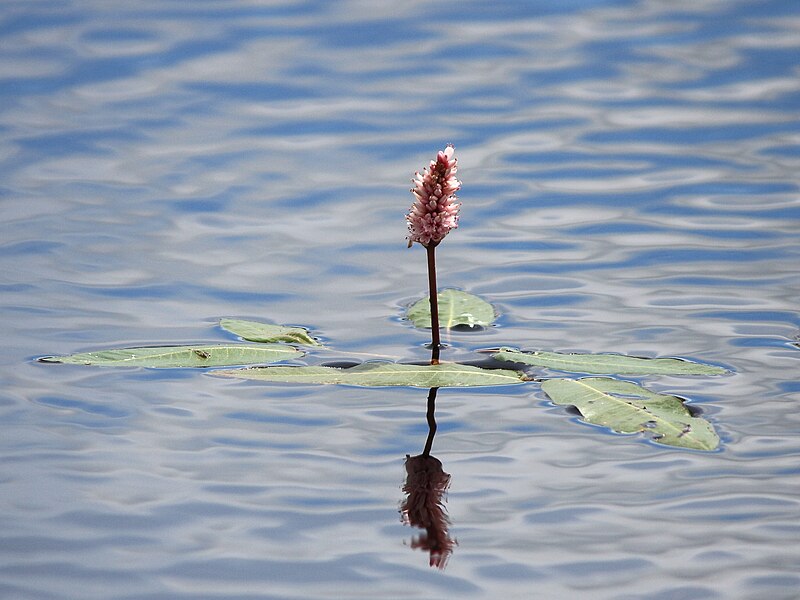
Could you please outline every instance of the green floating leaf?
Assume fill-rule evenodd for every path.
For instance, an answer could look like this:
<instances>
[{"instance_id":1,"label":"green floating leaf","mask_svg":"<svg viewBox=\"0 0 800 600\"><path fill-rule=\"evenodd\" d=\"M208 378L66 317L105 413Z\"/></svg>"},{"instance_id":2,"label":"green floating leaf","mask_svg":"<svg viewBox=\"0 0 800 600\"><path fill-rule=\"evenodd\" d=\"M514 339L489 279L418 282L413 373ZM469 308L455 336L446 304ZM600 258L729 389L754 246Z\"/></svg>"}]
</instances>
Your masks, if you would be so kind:
<instances>
[{"instance_id":1,"label":"green floating leaf","mask_svg":"<svg viewBox=\"0 0 800 600\"><path fill-rule=\"evenodd\" d=\"M495 312L493 306L477 296L456 289L445 289L437 294L440 326L447 328L462 325L471 327L491 325L495 319ZM430 300L428 296L418 301L408 309L406 316L419 328L431 328Z\"/></svg>"},{"instance_id":2,"label":"green floating leaf","mask_svg":"<svg viewBox=\"0 0 800 600\"><path fill-rule=\"evenodd\" d=\"M726 369L715 366L702 364L682 359L670 358L640 358L614 354L567 354L541 351L523 352L507 349L502 349L493 355L494 359L548 368L561 371L581 373L605 374L646 375L719 375L727 373Z\"/></svg>"},{"instance_id":3,"label":"green floating leaf","mask_svg":"<svg viewBox=\"0 0 800 600\"><path fill-rule=\"evenodd\" d=\"M213 375L273 382L314 384L340 384L369 387L406 386L427 388L436 387L463 387L508 385L522 383L526 380L521 372L509 370L487 369L453 363L434 365L418 365L372 362L345 369L333 367L317 366L288 367L262 367L232 370L214 371Z\"/></svg>"},{"instance_id":4,"label":"green floating leaf","mask_svg":"<svg viewBox=\"0 0 800 600\"><path fill-rule=\"evenodd\" d=\"M633 433L646 432L652 434L653 441L667 445L709 451L718 447L720 441L710 422L698 417L693 417L680 398L653 392L633 383L609 378L584 378L579 380L555 379L543 382L542 388L555 404L575 406L587 422L607 427L619 433Z\"/></svg>"},{"instance_id":5,"label":"green floating leaf","mask_svg":"<svg viewBox=\"0 0 800 600\"><path fill-rule=\"evenodd\" d=\"M155 368L192 367L213 367L271 363L303 356L303 353L289 346L277 344L255 346L235 344L229 345L154 347L123 348L74 354L66 356L45 357L39 360L44 362L104 366L131 366Z\"/></svg>"},{"instance_id":6,"label":"green floating leaf","mask_svg":"<svg viewBox=\"0 0 800 600\"><path fill-rule=\"evenodd\" d=\"M233 333L248 341L255 342L284 342L312 346L322 345L311 337L305 328L269 324L253 321L233 319L221 319L220 326L224 329Z\"/></svg>"}]
</instances>

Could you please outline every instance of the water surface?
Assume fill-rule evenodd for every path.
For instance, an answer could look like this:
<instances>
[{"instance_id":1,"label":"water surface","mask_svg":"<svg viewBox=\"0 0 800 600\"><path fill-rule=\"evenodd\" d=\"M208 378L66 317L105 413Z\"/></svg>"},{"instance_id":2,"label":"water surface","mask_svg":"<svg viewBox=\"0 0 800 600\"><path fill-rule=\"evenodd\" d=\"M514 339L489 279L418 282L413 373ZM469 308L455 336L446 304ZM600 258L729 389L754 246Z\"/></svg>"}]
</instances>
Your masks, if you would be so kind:
<instances>
[{"instance_id":1,"label":"water surface","mask_svg":"<svg viewBox=\"0 0 800 600\"><path fill-rule=\"evenodd\" d=\"M32 599L546 598L797 599L800 564L800 419L797 411L800 118L800 9L792 2L510 2L491 7L482 2L108 2L77 0L5 3L0 10L0 223L2 484L0 597ZM399 522L405 455L421 452L426 436L426 390L265 385L214 378L199 371L111 370L36 363L39 356L129 345L231 341L215 323L224 316L308 326L333 350L308 362L381 356L395 360L424 361L427 335L401 319L403 308L425 294L424 251L404 247L409 178L449 141L456 144L463 187L461 226L439 248L440 284L481 294L501 313L496 327L479 333L452 332L443 359L474 361L476 349L504 345L535 349L685 357L730 367L732 375L718 378L637 377L647 388L687 397L722 434L717 453L682 452L584 424L533 387L439 391L435 453L452 478L447 507L458 544L444 571L429 568L427 555L410 547L417 533Z\"/></svg>"}]
</instances>

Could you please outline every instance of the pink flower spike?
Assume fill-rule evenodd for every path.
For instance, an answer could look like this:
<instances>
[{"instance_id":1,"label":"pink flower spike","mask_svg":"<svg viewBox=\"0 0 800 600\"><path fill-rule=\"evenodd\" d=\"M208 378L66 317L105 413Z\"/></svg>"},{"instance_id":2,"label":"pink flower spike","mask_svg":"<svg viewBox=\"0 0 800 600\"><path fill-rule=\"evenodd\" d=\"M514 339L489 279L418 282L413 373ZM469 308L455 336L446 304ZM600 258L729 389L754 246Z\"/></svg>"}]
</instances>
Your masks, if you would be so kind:
<instances>
[{"instance_id":1,"label":"pink flower spike","mask_svg":"<svg viewBox=\"0 0 800 600\"><path fill-rule=\"evenodd\" d=\"M460 205L455 194L461 188L461 183L455 176L457 169L457 160L454 156L454 146L448 145L443 151L439 151L435 160L431 161L429 167L421 172L417 172L412 180L414 187L411 191L415 201L406 217L409 231L408 240L409 248L416 241L426 247L435 246L453 229L458 227L458 213Z\"/></svg>"}]
</instances>

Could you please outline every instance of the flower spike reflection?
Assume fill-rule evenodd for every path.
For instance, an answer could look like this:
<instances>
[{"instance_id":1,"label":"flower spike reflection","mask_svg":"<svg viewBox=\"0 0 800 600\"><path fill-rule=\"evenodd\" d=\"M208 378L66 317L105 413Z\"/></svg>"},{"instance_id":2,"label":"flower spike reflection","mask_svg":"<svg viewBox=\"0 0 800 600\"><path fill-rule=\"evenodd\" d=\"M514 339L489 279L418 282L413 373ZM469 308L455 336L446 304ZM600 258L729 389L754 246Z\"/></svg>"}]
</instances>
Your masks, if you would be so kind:
<instances>
[{"instance_id":1,"label":"flower spike reflection","mask_svg":"<svg viewBox=\"0 0 800 600\"><path fill-rule=\"evenodd\" d=\"M429 565L443 570L451 554L455 543L448 533L448 518L442 503L445 494L450 482L450 475L444 472L440 461L432 456L424 454L416 456L407 456L405 464L407 475L403 490L407 496L400 509L405 523L426 530L412 541L411 547L428 551L430 556Z\"/></svg>"}]
</instances>

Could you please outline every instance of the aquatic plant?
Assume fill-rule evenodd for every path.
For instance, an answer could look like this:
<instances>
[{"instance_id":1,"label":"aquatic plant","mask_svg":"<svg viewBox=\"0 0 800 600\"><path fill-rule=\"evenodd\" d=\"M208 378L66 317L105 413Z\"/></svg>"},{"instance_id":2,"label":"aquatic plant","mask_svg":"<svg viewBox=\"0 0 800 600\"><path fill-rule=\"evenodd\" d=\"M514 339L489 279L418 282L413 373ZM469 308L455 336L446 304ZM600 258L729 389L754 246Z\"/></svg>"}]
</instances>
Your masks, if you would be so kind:
<instances>
[{"instance_id":1,"label":"aquatic plant","mask_svg":"<svg viewBox=\"0 0 800 600\"><path fill-rule=\"evenodd\" d=\"M435 249L448 233L458 226L459 203L455 194L461 187L461 183L455 176L457 169L457 159L454 155L454 146L448 145L443 151L439 151L435 160L431 161L429 167L415 173L414 186L411 190L415 200L406 216L409 234L407 238L409 249L416 241L426 248L430 306L432 365L439 364L440 338L435 253Z\"/></svg>"},{"instance_id":2,"label":"aquatic plant","mask_svg":"<svg viewBox=\"0 0 800 600\"><path fill-rule=\"evenodd\" d=\"M455 195L462 183L456 178L457 162L453 145L448 145L413 180L414 203L406 216L409 247L418 242L427 250L429 295L409 307L404 318L419 329L431 328L431 359L428 365L370 361L347 368L320 365L264 366L300 358L307 353L329 350L302 328L235 319L221 319L220 327L253 344L225 344L131 347L40 358L41 362L87 365L162 368L192 367L213 369L210 374L260 381L306 384L331 384L373 387L400 386L429 388L433 390L444 387L500 386L538 383L555 405L573 405L588 423L601 425L621 434L644 433L657 444L707 451L717 448L720 440L712 425L687 408L682 398L654 393L635 383L612 378L585 377L589 375L666 375L713 376L728 373L726 369L678 358L640 358L614 354L567 354L542 350L522 351L510 348L488 349L494 364L481 366L439 362L440 307L446 328L464 328L475 333L491 326L497 315L494 307L487 301L461 290L437 290L434 248L458 225L459 204ZM580 374L577 378L551 377L552 371ZM428 424L434 426L432 402L429 398ZM432 434L422 455L430 455ZM536 376L528 372L531 368L545 369ZM509 368L497 368L497 363L505 364ZM245 367L224 370L218 367Z\"/></svg>"},{"instance_id":3,"label":"aquatic plant","mask_svg":"<svg viewBox=\"0 0 800 600\"><path fill-rule=\"evenodd\" d=\"M616 354L568 354L550 351L497 348L478 351L491 354L490 362L480 364L440 363L440 326L477 333L492 326L497 316L496 308L484 299L461 290L437 290L435 249L458 224L459 206L455 193L461 188L453 145L448 145L425 169L414 176L414 202L406 216L409 248L416 242L426 248L429 295L406 308L405 320L418 329L431 329L431 364L410 364L382 361L357 362L348 367L324 365L273 365L288 360L297 360L308 353L329 351L306 328L227 318L221 319L220 328L250 343L204 344L119 348L39 358L40 362L119 367L175 368L189 367L210 369L212 375L274 383L329 384L374 387L400 386L429 388L426 418L430 429L422 454L415 456L406 455L405 499L399 507L405 523L423 530L410 547L427 550L431 567L444 568L456 542L449 534L449 520L443 504L450 477L431 453L436 428L435 403L438 388L487 386L500 390L505 386L538 383L554 405L573 406L587 423L601 426L620 434L644 434L658 445L705 451L715 450L721 442L712 424L687 406L683 398L651 391L636 383L617 378L621 375L664 375L713 376L727 373L727 369L679 358L642 358ZM572 373L577 377L553 376L553 372Z\"/></svg>"}]
</instances>

